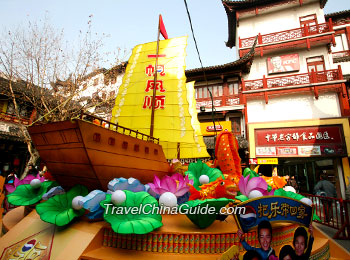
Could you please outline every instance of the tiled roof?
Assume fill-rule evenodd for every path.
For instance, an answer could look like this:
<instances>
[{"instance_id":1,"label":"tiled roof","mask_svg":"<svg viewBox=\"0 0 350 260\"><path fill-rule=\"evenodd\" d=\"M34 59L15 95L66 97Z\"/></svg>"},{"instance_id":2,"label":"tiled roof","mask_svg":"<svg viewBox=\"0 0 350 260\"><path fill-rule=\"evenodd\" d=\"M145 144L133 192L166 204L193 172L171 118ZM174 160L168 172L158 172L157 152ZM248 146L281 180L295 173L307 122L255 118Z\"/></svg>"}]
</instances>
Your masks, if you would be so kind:
<instances>
[{"instance_id":1,"label":"tiled roof","mask_svg":"<svg viewBox=\"0 0 350 260\"><path fill-rule=\"evenodd\" d=\"M236 41L235 43L236 35L236 27L237 23L236 16L236 11L238 10L242 10L257 7L280 2L284 2L284 0L238 0L234 1L230 0L222 0L225 10L227 14L228 22L228 41L226 42L226 46L230 48L236 46ZM319 0L320 2L321 8L323 8L327 2L327 0Z\"/></svg>"},{"instance_id":2,"label":"tiled roof","mask_svg":"<svg viewBox=\"0 0 350 260\"><path fill-rule=\"evenodd\" d=\"M230 6L235 7L242 9L246 8L251 7L273 3L285 1L283 0L238 0L234 1L230 0L222 0L222 2L224 5L226 4ZM325 5L327 1L328 0L320 0L321 7L323 8Z\"/></svg>"},{"instance_id":3,"label":"tiled roof","mask_svg":"<svg viewBox=\"0 0 350 260\"><path fill-rule=\"evenodd\" d=\"M325 18L338 18L350 15L350 10L345 10L336 12L333 13L325 14Z\"/></svg>"}]
</instances>

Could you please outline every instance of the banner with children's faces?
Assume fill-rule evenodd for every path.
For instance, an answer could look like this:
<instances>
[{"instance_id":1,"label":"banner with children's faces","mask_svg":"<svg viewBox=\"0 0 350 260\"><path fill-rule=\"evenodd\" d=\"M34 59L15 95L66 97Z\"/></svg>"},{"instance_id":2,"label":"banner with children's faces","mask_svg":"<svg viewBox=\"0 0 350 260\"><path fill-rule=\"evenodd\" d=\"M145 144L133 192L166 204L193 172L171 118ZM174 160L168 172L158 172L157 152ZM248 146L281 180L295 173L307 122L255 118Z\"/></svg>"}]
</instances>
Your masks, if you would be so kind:
<instances>
[{"instance_id":1,"label":"banner with children's faces","mask_svg":"<svg viewBox=\"0 0 350 260\"><path fill-rule=\"evenodd\" d=\"M238 205L241 209L239 213L235 215L236 222L239 227L243 232L247 232L253 228L257 227L260 222L265 220L271 222L287 222L298 223L305 226L309 226L312 220L313 216L313 207L300 201L291 198L279 196L265 196L263 197L249 200Z\"/></svg>"}]
</instances>

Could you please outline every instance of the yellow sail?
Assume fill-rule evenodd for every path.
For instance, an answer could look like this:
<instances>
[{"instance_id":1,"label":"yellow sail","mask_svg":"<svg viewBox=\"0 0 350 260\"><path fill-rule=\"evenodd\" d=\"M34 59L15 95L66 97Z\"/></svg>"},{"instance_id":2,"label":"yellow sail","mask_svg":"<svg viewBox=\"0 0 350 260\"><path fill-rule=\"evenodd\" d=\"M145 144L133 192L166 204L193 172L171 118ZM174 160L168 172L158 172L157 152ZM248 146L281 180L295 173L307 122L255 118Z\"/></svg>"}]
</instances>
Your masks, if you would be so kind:
<instances>
[{"instance_id":1,"label":"yellow sail","mask_svg":"<svg viewBox=\"0 0 350 260\"><path fill-rule=\"evenodd\" d=\"M180 158L190 158L209 157L204 143L196 113L193 83L186 84L185 69L185 60L186 54L185 49L187 45L187 37L178 37L159 42L158 71L156 89L154 131L154 137L159 138L165 154L168 159L177 158L178 149L176 148L180 142ZM129 60L123 80L118 93L112 113L112 122L119 124L146 134L150 134L151 110L154 78L156 51L156 42L143 44L135 47Z\"/></svg>"}]
</instances>

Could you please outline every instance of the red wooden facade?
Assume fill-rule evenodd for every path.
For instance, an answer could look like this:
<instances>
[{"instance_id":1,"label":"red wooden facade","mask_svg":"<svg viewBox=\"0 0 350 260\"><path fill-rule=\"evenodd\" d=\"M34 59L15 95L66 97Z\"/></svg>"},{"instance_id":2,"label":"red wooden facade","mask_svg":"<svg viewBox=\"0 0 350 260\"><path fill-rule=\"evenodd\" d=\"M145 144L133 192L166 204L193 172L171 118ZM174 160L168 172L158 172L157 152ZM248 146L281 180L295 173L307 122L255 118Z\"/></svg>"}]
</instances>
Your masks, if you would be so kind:
<instances>
[{"instance_id":1,"label":"red wooden facade","mask_svg":"<svg viewBox=\"0 0 350 260\"><path fill-rule=\"evenodd\" d=\"M260 54L262 56L267 53L271 53L273 51L277 49L291 48L296 46L309 49L313 46L317 46L329 43L334 43L334 35L333 24L330 18L327 23L317 24L312 25L306 24L302 27L268 34L263 35L259 33L258 36L258 42L256 54ZM240 57L244 56L248 52L250 48L253 44L255 39L255 36L247 38L239 38L239 53Z\"/></svg>"}]
</instances>

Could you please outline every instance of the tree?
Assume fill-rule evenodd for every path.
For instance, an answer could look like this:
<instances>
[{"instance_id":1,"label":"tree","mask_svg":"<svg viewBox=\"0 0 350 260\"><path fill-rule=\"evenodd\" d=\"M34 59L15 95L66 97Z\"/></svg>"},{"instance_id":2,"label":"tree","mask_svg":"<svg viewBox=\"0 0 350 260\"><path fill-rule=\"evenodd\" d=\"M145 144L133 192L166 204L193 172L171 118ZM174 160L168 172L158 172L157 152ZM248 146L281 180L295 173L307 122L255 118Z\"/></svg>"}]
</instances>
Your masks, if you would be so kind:
<instances>
[{"instance_id":1,"label":"tree","mask_svg":"<svg viewBox=\"0 0 350 260\"><path fill-rule=\"evenodd\" d=\"M110 95L100 95L106 99L95 99L91 96L89 101L80 93L84 90L81 85L86 80L86 76L99 68L100 64L106 61L101 51L105 35L99 36L92 33L92 14L89 18L87 32L80 31L76 44L64 41L64 31L55 29L49 22L47 18L38 22L28 22L27 26L18 27L16 30L4 32L0 39L0 75L7 80L7 93L14 105L16 116L21 119L18 103L23 100L32 106L37 114L37 119L43 121L60 121L78 116L82 111L110 100ZM26 126L22 124L21 129L29 150L31 157L27 165L35 163L38 158L38 152L33 148Z\"/></svg>"}]
</instances>

